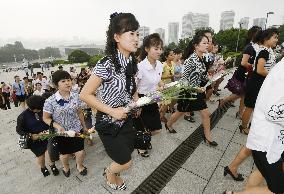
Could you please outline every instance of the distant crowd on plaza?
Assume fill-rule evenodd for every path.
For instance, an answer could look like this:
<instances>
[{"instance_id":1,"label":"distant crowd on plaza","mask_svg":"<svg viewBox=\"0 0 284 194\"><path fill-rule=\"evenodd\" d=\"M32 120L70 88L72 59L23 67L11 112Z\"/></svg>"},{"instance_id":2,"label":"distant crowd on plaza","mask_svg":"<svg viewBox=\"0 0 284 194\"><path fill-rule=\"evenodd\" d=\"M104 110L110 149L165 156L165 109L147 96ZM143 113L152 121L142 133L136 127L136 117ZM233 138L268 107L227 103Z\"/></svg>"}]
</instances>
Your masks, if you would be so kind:
<instances>
[{"instance_id":1,"label":"distant crowd on plaza","mask_svg":"<svg viewBox=\"0 0 284 194\"><path fill-rule=\"evenodd\" d=\"M47 152L48 140L39 140L40 135L51 128L58 132L71 131L82 134L89 134L96 130L104 146L106 152L112 161L103 170L107 185L114 190L124 190L128 187L121 176L123 171L129 169L132 164L132 156L136 135L136 130L150 130L152 138L156 138L164 127L170 135L174 135L180 131L174 127L179 118L183 117L190 124L195 122L195 113L199 111L204 131L204 143L208 146L217 147L219 143L212 139L208 103L215 103L212 96L218 97L218 107L233 106L235 101L239 100L239 107L234 119L241 119L242 123L239 127L240 133L248 136L247 143L241 149L232 162L224 168L224 176L229 175L235 181L244 181L245 177L238 172L238 168L245 159L252 155L257 168L252 172L247 181L246 187L242 192L224 191L224 194L232 194L247 193L251 194L274 193L280 194L284 192L284 151L284 87L283 83L284 75L284 60L276 59L273 49L278 45L278 32L276 28L262 29L254 25L248 32L246 46L242 54L242 59L225 85L225 89L229 90L231 94L220 99L220 84L225 80L223 75L212 81L210 78L227 69L230 59L224 59L220 53L222 46L214 38L214 33L209 30L203 30L197 31L185 50L164 48L164 44L158 33L151 34L144 38L142 46L138 49L139 35L138 30L139 24L134 15L130 13L115 13L111 15L105 51L105 57L98 62L93 69L82 68L78 75L75 68L71 68L67 71L62 69L52 72L50 77L45 76L43 72L37 72L32 78L15 76L15 81L12 85L2 82L1 101L2 109L11 109L11 99L16 107L21 106L24 110L17 119L17 132L21 135L30 133L33 141L30 146L31 151L35 154L37 162L45 178L50 174L45 162L46 157L53 175L59 175L59 171ZM124 109L128 104L152 92L164 90L165 85L175 81L186 81L199 89L195 99L189 99L191 93L185 90L180 93L180 98L169 103L154 103L141 107L130 114ZM57 140L62 168L61 172L65 177L69 177L71 173L69 163L70 159L75 157L77 169L81 176L86 176L88 172L83 160L89 155L84 152L85 143L83 138L58 136ZM157 149L150 144L146 149L136 149L139 157L151 158L151 153ZM264 187L263 180L267 183ZM110 122L114 120L119 122Z\"/></svg>"}]
</instances>

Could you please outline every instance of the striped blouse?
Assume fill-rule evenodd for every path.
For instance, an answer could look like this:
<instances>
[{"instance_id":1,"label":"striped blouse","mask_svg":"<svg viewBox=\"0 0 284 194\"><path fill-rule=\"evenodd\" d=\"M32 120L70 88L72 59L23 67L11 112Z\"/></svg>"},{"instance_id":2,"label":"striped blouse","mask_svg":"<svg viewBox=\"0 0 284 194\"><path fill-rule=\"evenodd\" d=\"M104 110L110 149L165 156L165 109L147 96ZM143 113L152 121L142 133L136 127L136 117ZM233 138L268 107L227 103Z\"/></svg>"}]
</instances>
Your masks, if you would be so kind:
<instances>
[{"instance_id":1,"label":"striped blouse","mask_svg":"<svg viewBox=\"0 0 284 194\"><path fill-rule=\"evenodd\" d=\"M131 62L132 58L126 59L123 55L123 54L118 51L118 52L117 56L121 66L120 72L115 71L115 67L111 60L111 59L106 57L101 60L98 62L93 70L92 74L97 76L101 78L103 81L101 85L98 89L96 94L99 99L105 104L113 108L125 106L130 102L132 98L126 89L126 75L125 75L127 64Z\"/></svg>"}]
</instances>

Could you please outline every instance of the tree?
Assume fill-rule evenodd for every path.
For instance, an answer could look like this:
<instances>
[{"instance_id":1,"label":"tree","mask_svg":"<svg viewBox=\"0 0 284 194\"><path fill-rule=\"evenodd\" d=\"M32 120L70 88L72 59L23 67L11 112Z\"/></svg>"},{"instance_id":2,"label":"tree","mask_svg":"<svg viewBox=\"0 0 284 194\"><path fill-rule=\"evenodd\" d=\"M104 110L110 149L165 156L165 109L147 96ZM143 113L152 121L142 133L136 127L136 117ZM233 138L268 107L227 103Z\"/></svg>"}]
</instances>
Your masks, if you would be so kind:
<instances>
[{"instance_id":1,"label":"tree","mask_svg":"<svg viewBox=\"0 0 284 194\"><path fill-rule=\"evenodd\" d=\"M80 63L87 62L89 61L91 57L86 53L80 50L74 50L73 52L68 55L68 61L72 63Z\"/></svg>"},{"instance_id":2,"label":"tree","mask_svg":"<svg viewBox=\"0 0 284 194\"><path fill-rule=\"evenodd\" d=\"M177 47L183 51L185 51L186 48L191 40L190 38L183 38L185 39L180 39Z\"/></svg>"},{"instance_id":3,"label":"tree","mask_svg":"<svg viewBox=\"0 0 284 194\"><path fill-rule=\"evenodd\" d=\"M228 52L232 52L236 51L237 41L238 37L239 29L236 29L233 28L223 31L222 30L218 32L218 33L214 35L214 38L221 46L226 47L226 48ZM242 51L244 48L246 43L247 31L248 30L242 29L240 31L239 38L239 42L237 51Z\"/></svg>"},{"instance_id":4,"label":"tree","mask_svg":"<svg viewBox=\"0 0 284 194\"><path fill-rule=\"evenodd\" d=\"M282 25L278 28L279 32L278 43L281 44L284 42L284 25Z\"/></svg>"},{"instance_id":5,"label":"tree","mask_svg":"<svg viewBox=\"0 0 284 194\"><path fill-rule=\"evenodd\" d=\"M92 56L89 61L88 63L89 64L87 65L92 67L96 65L99 60L103 58L103 56L101 55L94 55L96 56Z\"/></svg>"}]
</instances>

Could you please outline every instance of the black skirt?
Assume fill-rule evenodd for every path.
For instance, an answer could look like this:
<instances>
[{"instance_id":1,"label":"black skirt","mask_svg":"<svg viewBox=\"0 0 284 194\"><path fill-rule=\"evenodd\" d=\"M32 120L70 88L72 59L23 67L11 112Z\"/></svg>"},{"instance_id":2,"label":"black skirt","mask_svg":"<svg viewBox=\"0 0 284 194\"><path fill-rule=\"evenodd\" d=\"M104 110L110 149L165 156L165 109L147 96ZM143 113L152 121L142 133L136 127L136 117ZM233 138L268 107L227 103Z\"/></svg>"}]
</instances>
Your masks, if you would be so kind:
<instances>
[{"instance_id":1,"label":"black skirt","mask_svg":"<svg viewBox=\"0 0 284 194\"><path fill-rule=\"evenodd\" d=\"M106 133L103 132L103 130L98 131L98 134L102 142L109 157L115 162L121 165L125 164L131 160L131 155L134 149L135 133L135 131L133 127L133 123L132 118L128 118L122 126L118 130L117 134L113 135L109 133L110 129L105 129Z\"/></svg>"},{"instance_id":2,"label":"black skirt","mask_svg":"<svg viewBox=\"0 0 284 194\"><path fill-rule=\"evenodd\" d=\"M246 107L250 108L254 108L255 106L256 100L261 87L264 81L265 77L259 75L255 73L254 73L252 77L249 79L248 79L245 90L245 96L244 103Z\"/></svg>"},{"instance_id":3,"label":"black skirt","mask_svg":"<svg viewBox=\"0 0 284 194\"><path fill-rule=\"evenodd\" d=\"M65 137L59 136L55 138L58 144L58 149L60 153L60 154L64 155L67 154L71 154L79 151L84 150L84 139L79 137Z\"/></svg>"},{"instance_id":4,"label":"black skirt","mask_svg":"<svg viewBox=\"0 0 284 194\"><path fill-rule=\"evenodd\" d=\"M181 112L185 112L198 111L203 110L207 108L206 99L205 101L206 97L205 92L203 93L199 93L195 96L190 96L192 95L185 91L183 92L181 92L180 97L183 98L188 98L193 97L197 98L195 100L185 99L179 99L177 103L178 103L177 108L178 111Z\"/></svg>"},{"instance_id":5,"label":"black skirt","mask_svg":"<svg viewBox=\"0 0 284 194\"><path fill-rule=\"evenodd\" d=\"M145 128L151 131L159 130L162 129L161 121L160 118L159 107L157 103L153 103L155 104L150 104L142 107L141 115L140 116L142 120L142 122ZM143 94L139 94L139 97L143 97L144 96Z\"/></svg>"},{"instance_id":6,"label":"black skirt","mask_svg":"<svg viewBox=\"0 0 284 194\"><path fill-rule=\"evenodd\" d=\"M39 140L35 141L32 141L30 144L30 150L34 153L36 157L38 157L42 155L46 152L47 148L48 141L46 140Z\"/></svg>"}]
</instances>

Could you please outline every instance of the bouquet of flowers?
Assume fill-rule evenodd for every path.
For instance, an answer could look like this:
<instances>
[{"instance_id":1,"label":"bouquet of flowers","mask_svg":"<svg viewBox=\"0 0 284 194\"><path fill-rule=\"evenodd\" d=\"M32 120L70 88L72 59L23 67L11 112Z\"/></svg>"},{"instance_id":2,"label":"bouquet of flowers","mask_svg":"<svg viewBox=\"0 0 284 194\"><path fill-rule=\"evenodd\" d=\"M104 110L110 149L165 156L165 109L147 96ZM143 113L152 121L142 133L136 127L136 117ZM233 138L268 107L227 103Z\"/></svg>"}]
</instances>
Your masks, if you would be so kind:
<instances>
[{"instance_id":1,"label":"bouquet of flowers","mask_svg":"<svg viewBox=\"0 0 284 194\"><path fill-rule=\"evenodd\" d=\"M56 132L52 132L46 131L43 133L39 134L39 139L42 140L47 140L54 137L58 136L69 137L73 137L88 138L92 139L92 134L96 133L95 132L93 129L92 131L88 131L88 134L80 133L73 131Z\"/></svg>"},{"instance_id":2,"label":"bouquet of flowers","mask_svg":"<svg viewBox=\"0 0 284 194\"><path fill-rule=\"evenodd\" d=\"M136 102L132 102L125 107L125 111L128 112L136 108L140 108L141 107L149 104L156 103L168 104L174 99L185 99L184 97L181 97L180 94L182 91L186 91L192 95L189 98L185 98L187 99L191 100L195 100L197 92L202 92L201 90L203 89L195 87L194 87L189 84L189 82L183 81L176 81L165 85L163 90L149 93L147 94L143 97L139 98Z\"/></svg>"},{"instance_id":3,"label":"bouquet of flowers","mask_svg":"<svg viewBox=\"0 0 284 194\"><path fill-rule=\"evenodd\" d=\"M232 73L233 71L233 69L222 69L218 71L213 74L209 75L208 78L209 80L205 87L206 87L212 84L212 82L216 81L222 77L223 77L227 75Z\"/></svg>"}]
</instances>

